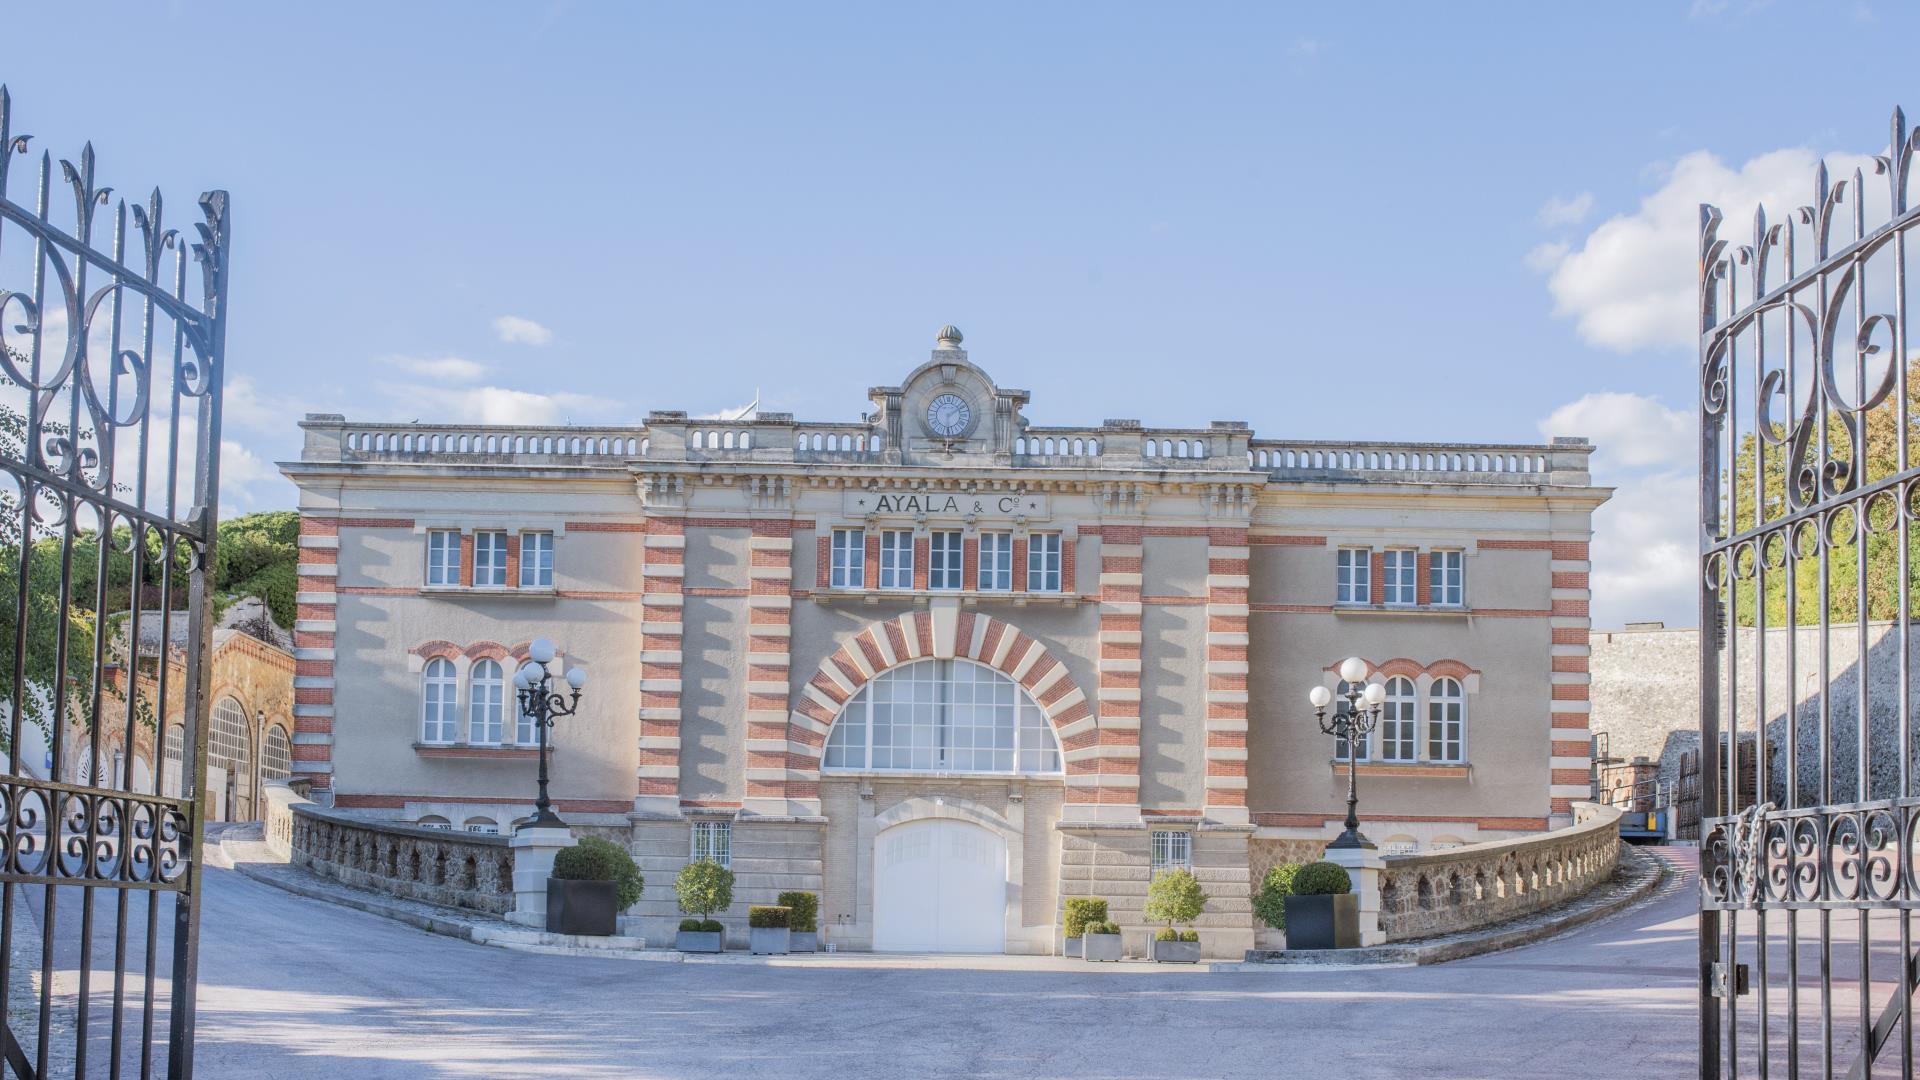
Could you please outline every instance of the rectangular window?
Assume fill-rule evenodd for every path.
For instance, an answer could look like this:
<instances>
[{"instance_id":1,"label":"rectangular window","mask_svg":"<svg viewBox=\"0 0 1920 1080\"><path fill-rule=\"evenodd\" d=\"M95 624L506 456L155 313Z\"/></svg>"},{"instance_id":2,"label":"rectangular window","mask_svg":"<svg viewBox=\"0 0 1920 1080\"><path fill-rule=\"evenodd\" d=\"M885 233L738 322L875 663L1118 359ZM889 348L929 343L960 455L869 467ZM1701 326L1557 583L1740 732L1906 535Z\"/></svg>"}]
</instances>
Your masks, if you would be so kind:
<instances>
[{"instance_id":1,"label":"rectangular window","mask_svg":"<svg viewBox=\"0 0 1920 1080\"><path fill-rule=\"evenodd\" d=\"M880 556L880 587L884 589L913 589L914 566L913 533L909 530L885 530L881 533Z\"/></svg>"},{"instance_id":2,"label":"rectangular window","mask_svg":"<svg viewBox=\"0 0 1920 1080\"><path fill-rule=\"evenodd\" d=\"M489 586L502 587L507 584L507 533L503 531L475 531L474 536L474 568L472 584L477 587Z\"/></svg>"},{"instance_id":3,"label":"rectangular window","mask_svg":"<svg viewBox=\"0 0 1920 1080\"><path fill-rule=\"evenodd\" d=\"M963 533L958 531L934 531L931 535L928 585L929 589L945 589L958 590L964 588Z\"/></svg>"},{"instance_id":4,"label":"rectangular window","mask_svg":"<svg viewBox=\"0 0 1920 1080\"><path fill-rule=\"evenodd\" d=\"M1363 604L1371 602L1370 581L1370 548L1341 548L1337 554L1337 589L1336 602L1346 604Z\"/></svg>"},{"instance_id":5,"label":"rectangular window","mask_svg":"<svg viewBox=\"0 0 1920 1080\"><path fill-rule=\"evenodd\" d=\"M691 845L691 857L692 861L709 860L724 868L730 868L731 858L731 821L697 821L692 824Z\"/></svg>"},{"instance_id":6,"label":"rectangular window","mask_svg":"<svg viewBox=\"0 0 1920 1080\"><path fill-rule=\"evenodd\" d=\"M1417 603L1417 568L1418 552L1413 549L1389 549L1384 554L1383 562L1384 590L1384 600L1385 604L1410 606Z\"/></svg>"},{"instance_id":7,"label":"rectangular window","mask_svg":"<svg viewBox=\"0 0 1920 1080\"><path fill-rule=\"evenodd\" d=\"M1010 591L1012 587L1012 535L1008 533L982 533L980 539L980 547L977 588L982 591Z\"/></svg>"},{"instance_id":8,"label":"rectangular window","mask_svg":"<svg viewBox=\"0 0 1920 1080\"><path fill-rule=\"evenodd\" d=\"M1152 851L1152 872L1156 874L1164 870L1175 869L1191 869L1191 833L1155 830L1151 835Z\"/></svg>"},{"instance_id":9,"label":"rectangular window","mask_svg":"<svg viewBox=\"0 0 1920 1080\"><path fill-rule=\"evenodd\" d=\"M1035 533L1030 536L1028 544L1027 592L1060 592L1062 587L1061 538L1060 533Z\"/></svg>"},{"instance_id":10,"label":"rectangular window","mask_svg":"<svg viewBox=\"0 0 1920 1080\"><path fill-rule=\"evenodd\" d=\"M426 584L430 586L455 586L459 583L460 535L457 530L430 530L427 534L427 553Z\"/></svg>"},{"instance_id":11,"label":"rectangular window","mask_svg":"<svg viewBox=\"0 0 1920 1080\"><path fill-rule=\"evenodd\" d=\"M519 587L524 588L551 588L553 584L554 533L548 532L523 532L521 536Z\"/></svg>"},{"instance_id":12,"label":"rectangular window","mask_svg":"<svg viewBox=\"0 0 1920 1080\"><path fill-rule=\"evenodd\" d=\"M1464 606L1464 553L1460 551L1435 551L1430 554L1429 573L1430 601L1432 605Z\"/></svg>"},{"instance_id":13,"label":"rectangular window","mask_svg":"<svg viewBox=\"0 0 1920 1080\"><path fill-rule=\"evenodd\" d=\"M834 588L858 589L865 587L865 538L864 529L834 529L832 533L830 560L830 586Z\"/></svg>"}]
</instances>

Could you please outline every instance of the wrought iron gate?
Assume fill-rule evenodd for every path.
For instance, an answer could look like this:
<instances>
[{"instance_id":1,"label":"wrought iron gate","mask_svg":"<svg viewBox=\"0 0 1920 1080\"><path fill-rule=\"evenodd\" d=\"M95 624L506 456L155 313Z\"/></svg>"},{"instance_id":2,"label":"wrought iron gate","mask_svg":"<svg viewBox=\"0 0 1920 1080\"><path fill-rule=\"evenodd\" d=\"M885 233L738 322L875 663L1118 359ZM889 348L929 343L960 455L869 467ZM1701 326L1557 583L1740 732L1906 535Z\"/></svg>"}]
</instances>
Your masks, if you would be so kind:
<instances>
[{"instance_id":1,"label":"wrought iron gate","mask_svg":"<svg viewBox=\"0 0 1920 1080\"><path fill-rule=\"evenodd\" d=\"M1920 472L1914 458L1920 371L1909 358L1907 241L1920 222L1911 197L1916 136L1896 111L1887 152L1831 172L1823 162L1809 179L1808 201L1777 222L1754 210L1750 228L1727 226L1716 208L1702 206L1699 258L1701 477L1701 746L1727 760L1699 771L1703 842L1699 970L1702 1077L1914 1077L1913 996L1917 971L1912 915L1920 903L1920 800L1915 797L1911 627L1914 575L1910 539L1920 515ZM1736 758L1742 743L1778 746L1745 773Z\"/></svg>"},{"instance_id":2,"label":"wrought iron gate","mask_svg":"<svg viewBox=\"0 0 1920 1080\"><path fill-rule=\"evenodd\" d=\"M168 226L159 192L133 203L97 182L91 144L72 159L28 158L29 137L15 133L7 90L0 86L0 606L0 732L6 739L0 798L0 1076L150 1076L161 1060L169 1077L191 1076L203 829L209 594L216 512L229 233L225 192L202 195L191 245ZM161 756L170 742L182 748L185 766L171 783ZM200 272L188 274L189 249Z\"/></svg>"}]
</instances>

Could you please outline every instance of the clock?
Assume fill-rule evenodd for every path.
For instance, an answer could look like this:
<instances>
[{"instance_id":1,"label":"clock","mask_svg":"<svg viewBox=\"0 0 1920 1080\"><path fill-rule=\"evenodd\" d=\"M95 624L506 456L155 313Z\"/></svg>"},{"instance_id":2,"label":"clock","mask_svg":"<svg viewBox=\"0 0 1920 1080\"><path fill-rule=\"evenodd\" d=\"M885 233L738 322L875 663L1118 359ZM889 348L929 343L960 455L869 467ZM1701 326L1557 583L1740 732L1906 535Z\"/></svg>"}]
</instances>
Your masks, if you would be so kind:
<instances>
[{"instance_id":1,"label":"clock","mask_svg":"<svg viewBox=\"0 0 1920 1080\"><path fill-rule=\"evenodd\" d=\"M928 427L933 434L946 438L956 437L965 432L971 420L971 408L961 396L951 393L944 393L934 398L929 405L926 416Z\"/></svg>"}]
</instances>

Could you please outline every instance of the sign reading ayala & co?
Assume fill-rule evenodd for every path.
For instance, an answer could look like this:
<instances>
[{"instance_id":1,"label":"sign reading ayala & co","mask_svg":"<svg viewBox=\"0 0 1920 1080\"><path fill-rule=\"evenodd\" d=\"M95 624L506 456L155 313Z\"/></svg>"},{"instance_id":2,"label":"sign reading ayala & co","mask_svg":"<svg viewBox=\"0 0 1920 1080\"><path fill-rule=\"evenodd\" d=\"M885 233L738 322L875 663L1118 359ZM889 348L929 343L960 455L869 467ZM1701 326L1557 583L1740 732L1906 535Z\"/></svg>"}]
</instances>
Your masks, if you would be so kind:
<instances>
[{"instance_id":1,"label":"sign reading ayala & co","mask_svg":"<svg viewBox=\"0 0 1920 1080\"><path fill-rule=\"evenodd\" d=\"M943 517L970 519L990 518L1045 520L1051 515L1048 497L1040 494L997 492L975 493L931 492L887 492L854 490L843 493L844 514L853 519L872 516Z\"/></svg>"}]
</instances>

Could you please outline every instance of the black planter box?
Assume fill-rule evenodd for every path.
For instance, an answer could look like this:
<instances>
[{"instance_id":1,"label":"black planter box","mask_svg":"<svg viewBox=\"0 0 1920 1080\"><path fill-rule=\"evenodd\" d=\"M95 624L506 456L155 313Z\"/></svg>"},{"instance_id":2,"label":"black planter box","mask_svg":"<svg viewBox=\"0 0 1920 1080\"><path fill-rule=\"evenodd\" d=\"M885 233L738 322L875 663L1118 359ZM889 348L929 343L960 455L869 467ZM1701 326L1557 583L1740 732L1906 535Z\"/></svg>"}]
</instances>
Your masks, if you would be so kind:
<instances>
[{"instance_id":1,"label":"black planter box","mask_svg":"<svg viewBox=\"0 0 1920 1080\"><path fill-rule=\"evenodd\" d=\"M1288 950L1316 950L1359 947L1358 895L1349 894L1291 896L1285 897L1286 945Z\"/></svg>"},{"instance_id":2,"label":"black planter box","mask_svg":"<svg viewBox=\"0 0 1920 1080\"><path fill-rule=\"evenodd\" d=\"M617 926L617 884L613 881L565 880L550 877L547 884L547 931L551 933L592 936L613 936Z\"/></svg>"}]
</instances>

